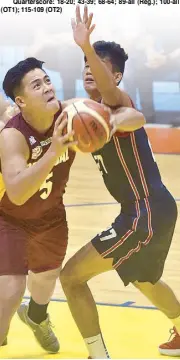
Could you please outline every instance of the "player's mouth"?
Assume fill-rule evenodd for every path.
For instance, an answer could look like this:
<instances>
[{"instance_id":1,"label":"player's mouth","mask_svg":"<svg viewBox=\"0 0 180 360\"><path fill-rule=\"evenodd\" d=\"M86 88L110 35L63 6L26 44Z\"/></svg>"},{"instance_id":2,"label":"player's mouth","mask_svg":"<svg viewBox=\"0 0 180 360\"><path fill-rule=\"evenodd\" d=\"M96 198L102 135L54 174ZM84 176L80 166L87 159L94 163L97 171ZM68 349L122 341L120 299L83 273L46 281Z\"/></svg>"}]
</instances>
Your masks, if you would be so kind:
<instances>
[{"instance_id":1,"label":"player's mouth","mask_svg":"<svg viewBox=\"0 0 180 360\"><path fill-rule=\"evenodd\" d=\"M47 103L49 103L55 100L56 100L55 96L53 95L47 99Z\"/></svg>"},{"instance_id":2,"label":"player's mouth","mask_svg":"<svg viewBox=\"0 0 180 360\"><path fill-rule=\"evenodd\" d=\"M90 76L85 78L85 83L88 84L94 83L94 81L93 77Z\"/></svg>"}]
</instances>

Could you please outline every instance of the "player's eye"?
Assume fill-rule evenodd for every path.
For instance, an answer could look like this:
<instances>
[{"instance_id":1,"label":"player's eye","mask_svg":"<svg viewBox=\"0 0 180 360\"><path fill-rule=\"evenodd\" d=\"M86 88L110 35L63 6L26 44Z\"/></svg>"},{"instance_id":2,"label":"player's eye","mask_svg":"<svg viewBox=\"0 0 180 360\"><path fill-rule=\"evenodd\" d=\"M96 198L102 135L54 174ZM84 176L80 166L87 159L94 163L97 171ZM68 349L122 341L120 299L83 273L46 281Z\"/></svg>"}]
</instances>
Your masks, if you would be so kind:
<instances>
[{"instance_id":1,"label":"player's eye","mask_svg":"<svg viewBox=\"0 0 180 360\"><path fill-rule=\"evenodd\" d=\"M36 83L33 87L33 89L41 88L40 87L40 83Z\"/></svg>"},{"instance_id":2,"label":"player's eye","mask_svg":"<svg viewBox=\"0 0 180 360\"><path fill-rule=\"evenodd\" d=\"M46 78L46 80L45 80L47 84L51 84L51 82L50 78Z\"/></svg>"}]
</instances>

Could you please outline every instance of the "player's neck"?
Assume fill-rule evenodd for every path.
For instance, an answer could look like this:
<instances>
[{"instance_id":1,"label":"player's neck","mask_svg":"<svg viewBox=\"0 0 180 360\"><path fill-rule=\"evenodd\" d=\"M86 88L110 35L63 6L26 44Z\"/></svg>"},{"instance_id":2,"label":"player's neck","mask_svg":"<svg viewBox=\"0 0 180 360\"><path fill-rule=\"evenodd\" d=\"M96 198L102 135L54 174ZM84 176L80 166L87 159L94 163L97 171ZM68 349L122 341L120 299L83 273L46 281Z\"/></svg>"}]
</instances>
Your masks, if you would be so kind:
<instances>
[{"instance_id":1,"label":"player's neck","mask_svg":"<svg viewBox=\"0 0 180 360\"><path fill-rule=\"evenodd\" d=\"M47 112L45 115L45 113L40 115L38 114L31 114L27 112L23 112L22 115L25 121L33 128L38 132L41 133L45 133L52 125L54 119L54 115L47 115Z\"/></svg>"},{"instance_id":2,"label":"player's neck","mask_svg":"<svg viewBox=\"0 0 180 360\"><path fill-rule=\"evenodd\" d=\"M91 94L90 99L93 100L97 102L101 102L102 97L101 96L98 92L93 92L95 93Z\"/></svg>"}]
</instances>

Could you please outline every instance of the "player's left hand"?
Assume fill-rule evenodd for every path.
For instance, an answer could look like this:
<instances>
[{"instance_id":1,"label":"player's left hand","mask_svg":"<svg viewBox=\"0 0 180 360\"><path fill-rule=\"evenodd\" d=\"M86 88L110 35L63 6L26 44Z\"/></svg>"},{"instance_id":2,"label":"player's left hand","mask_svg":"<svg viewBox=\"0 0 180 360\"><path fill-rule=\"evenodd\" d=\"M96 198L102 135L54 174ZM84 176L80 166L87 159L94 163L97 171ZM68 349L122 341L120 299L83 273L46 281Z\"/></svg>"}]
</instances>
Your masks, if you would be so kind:
<instances>
[{"instance_id":1,"label":"player's left hand","mask_svg":"<svg viewBox=\"0 0 180 360\"><path fill-rule=\"evenodd\" d=\"M118 123L117 123L115 114L111 114L110 123L112 128L110 134L110 140L114 134L118 131Z\"/></svg>"},{"instance_id":2,"label":"player's left hand","mask_svg":"<svg viewBox=\"0 0 180 360\"><path fill-rule=\"evenodd\" d=\"M118 123L116 117L116 115L114 114L116 114L118 110L113 110L108 106L104 104L103 105L103 101L102 104L105 110L109 112L110 116L110 120L111 130L109 138L109 142L110 140L115 133L117 132L118 128Z\"/></svg>"},{"instance_id":3,"label":"player's left hand","mask_svg":"<svg viewBox=\"0 0 180 360\"><path fill-rule=\"evenodd\" d=\"M77 5L76 8L76 18L71 20L71 23L73 31L73 36L75 41L77 45L81 47L81 48L85 53L85 50L89 47L90 43L90 35L94 29L95 27L95 25L91 25L93 16L93 12L88 15L88 9L86 4L84 7L83 19L82 19L79 5Z\"/></svg>"},{"instance_id":4,"label":"player's left hand","mask_svg":"<svg viewBox=\"0 0 180 360\"><path fill-rule=\"evenodd\" d=\"M111 127L110 138L111 140L111 138L116 132L121 130L122 132L121 125L121 124L124 119L123 109L124 109L123 107L119 107L119 108L112 110L111 108L110 119L110 123Z\"/></svg>"}]
</instances>

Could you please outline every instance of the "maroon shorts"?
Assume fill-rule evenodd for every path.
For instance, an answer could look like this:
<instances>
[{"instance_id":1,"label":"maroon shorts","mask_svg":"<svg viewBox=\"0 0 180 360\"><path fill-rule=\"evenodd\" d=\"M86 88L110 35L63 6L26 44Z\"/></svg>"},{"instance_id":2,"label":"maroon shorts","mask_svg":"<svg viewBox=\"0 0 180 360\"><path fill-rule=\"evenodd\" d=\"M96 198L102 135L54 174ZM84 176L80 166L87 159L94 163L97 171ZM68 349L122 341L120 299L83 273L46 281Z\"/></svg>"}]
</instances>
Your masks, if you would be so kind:
<instances>
[{"instance_id":1,"label":"maroon shorts","mask_svg":"<svg viewBox=\"0 0 180 360\"><path fill-rule=\"evenodd\" d=\"M66 253L68 238L68 230L65 213L64 211L59 218L59 216L54 217L52 213L50 217L45 219L41 219L34 221L18 221L5 216L0 216L0 275L28 274L28 269L36 273L54 269L60 267L63 261Z\"/></svg>"}]
</instances>

